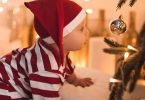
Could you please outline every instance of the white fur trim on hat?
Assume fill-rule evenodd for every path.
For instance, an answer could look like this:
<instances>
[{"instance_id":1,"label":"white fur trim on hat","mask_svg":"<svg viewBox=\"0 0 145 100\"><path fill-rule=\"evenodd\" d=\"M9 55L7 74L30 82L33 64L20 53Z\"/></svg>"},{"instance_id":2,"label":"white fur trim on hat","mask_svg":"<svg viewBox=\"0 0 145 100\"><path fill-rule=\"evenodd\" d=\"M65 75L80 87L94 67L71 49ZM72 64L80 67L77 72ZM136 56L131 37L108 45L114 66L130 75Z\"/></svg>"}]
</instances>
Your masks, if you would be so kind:
<instances>
[{"instance_id":1,"label":"white fur trim on hat","mask_svg":"<svg viewBox=\"0 0 145 100\"><path fill-rule=\"evenodd\" d=\"M78 15L68 24L64 27L63 32L63 37L67 35L73 31L84 19L86 15L86 13L84 9L82 9Z\"/></svg>"}]
</instances>

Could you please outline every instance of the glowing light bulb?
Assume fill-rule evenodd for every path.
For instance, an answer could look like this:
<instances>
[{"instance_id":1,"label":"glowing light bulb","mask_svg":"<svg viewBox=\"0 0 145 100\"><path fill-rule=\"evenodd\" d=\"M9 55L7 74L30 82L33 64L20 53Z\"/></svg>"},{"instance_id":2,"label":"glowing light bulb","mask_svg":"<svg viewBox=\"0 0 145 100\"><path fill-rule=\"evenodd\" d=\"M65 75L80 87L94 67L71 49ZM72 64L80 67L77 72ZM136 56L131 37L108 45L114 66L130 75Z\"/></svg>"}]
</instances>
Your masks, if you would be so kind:
<instances>
[{"instance_id":1,"label":"glowing light bulb","mask_svg":"<svg viewBox=\"0 0 145 100\"><path fill-rule=\"evenodd\" d=\"M88 14L92 14L93 12L93 10L91 9L86 9L86 11Z\"/></svg>"}]
</instances>

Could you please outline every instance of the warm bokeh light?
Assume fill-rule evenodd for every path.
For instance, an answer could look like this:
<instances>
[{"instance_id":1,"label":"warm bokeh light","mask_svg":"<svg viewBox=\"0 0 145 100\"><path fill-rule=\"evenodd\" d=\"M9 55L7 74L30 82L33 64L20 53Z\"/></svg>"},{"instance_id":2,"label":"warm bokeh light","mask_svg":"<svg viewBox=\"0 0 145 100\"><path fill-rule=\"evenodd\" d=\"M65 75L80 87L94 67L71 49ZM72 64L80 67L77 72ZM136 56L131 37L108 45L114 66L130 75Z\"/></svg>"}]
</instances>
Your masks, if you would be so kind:
<instances>
[{"instance_id":1,"label":"warm bokeh light","mask_svg":"<svg viewBox=\"0 0 145 100\"><path fill-rule=\"evenodd\" d=\"M88 14L92 14L93 12L93 10L91 9L86 9L86 13Z\"/></svg>"},{"instance_id":2,"label":"warm bokeh light","mask_svg":"<svg viewBox=\"0 0 145 100\"><path fill-rule=\"evenodd\" d=\"M86 66L86 62L82 60L83 61L77 62L76 66L78 67L85 68Z\"/></svg>"},{"instance_id":3,"label":"warm bokeh light","mask_svg":"<svg viewBox=\"0 0 145 100\"><path fill-rule=\"evenodd\" d=\"M82 61L81 65L82 67L86 67L86 62L84 61Z\"/></svg>"},{"instance_id":4,"label":"warm bokeh light","mask_svg":"<svg viewBox=\"0 0 145 100\"><path fill-rule=\"evenodd\" d=\"M133 47L134 46L128 45L127 48L130 49L137 51L139 51Z\"/></svg>"},{"instance_id":5,"label":"warm bokeh light","mask_svg":"<svg viewBox=\"0 0 145 100\"><path fill-rule=\"evenodd\" d=\"M124 59L127 59L129 55L129 53L127 51L124 55Z\"/></svg>"},{"instance_id":6,"label":"warm bokeh light","mask_svg":"<svg viewBox=\"0 0 145 100\"><path fill-rule=\"evenodd\" d=\"M83 1L89 2L91 0L85 0Z\"/></svg>"},{"instance_id":7,"label":"warm bokeh light","mask_svg":"<svg viewBox=\"0 0 145 100\"><path fill-rule=\"evenodd\" d=\"M113 79L115 78L110 78L110 82L115 83L120 83L121 81L122 80Z\"/></svg>"},{"instance_id":8,"label":"warm bokeh light","mask_svg":"<svg viewBox=\"0 0 145 100\"><path fill-rule=\"evenodd\" d=\"M37 35L36 33L36 39L40 38L39 37L38 33Z\"/></svg>"},{"instance_id":9,"label":"warm bokeh light","mask_svg":"<svg viewBox=\"0 0 145 100\"><path fill-rule=\"evenodd\" d=\"M2 7L0 7L0 12L1 14L4 10L4 8Z\"/></svg>"},{"instance_id":10,"label":"warm bokeh light","mask_svg":"<svg viewBox=\"0 0 145 100\"><path fill-rule=\"evenodd\" d=\"M145 81L143 80L138 80L138 83L136 84L141 85L145 86Z\"/></svg>"},{"instance_id":11,"label":"warm bokeh light","mask_svg":"<svg viewBox=\"0 0 145 100\"><path fill-rule=\"evenodd\" d=\"M19 7L13 9L13 14L15 14L19 13L20 9Z\"/></svg>"},{"instance_id":12,"label":"warm bokeh light","mask_svg":"<svg viewBox=\"0 0 145 100\"><path fill-rule=\"evenodd\" d=\"M2 0L2 2L3 4L8 2L8 0Z\"/></svg>"},{"instance_id":13,"label":"warm bokeh light","mask_svg":"<svg viewBox=\"0 0 145 100\"><path fill-rule=\"evenodd\" d=\"M74 65L77 67L85 68L88 67L88 45L85 46L80 50L72 52L71 51L69 55Z\"/></svg>"},{"instance_id":14,"label":"warm bokeh light","mask_svg":"<svg viewBox=\"0 0 145 100\"><path fill-rule=\"evenodd\" d=\"M133 47L134 46L128 45L127 48L130 49L137 51L139 51ZM127 51L124 55L124 59L127 59L129 55L129 53Z\"/></svg>"}]
</instances>

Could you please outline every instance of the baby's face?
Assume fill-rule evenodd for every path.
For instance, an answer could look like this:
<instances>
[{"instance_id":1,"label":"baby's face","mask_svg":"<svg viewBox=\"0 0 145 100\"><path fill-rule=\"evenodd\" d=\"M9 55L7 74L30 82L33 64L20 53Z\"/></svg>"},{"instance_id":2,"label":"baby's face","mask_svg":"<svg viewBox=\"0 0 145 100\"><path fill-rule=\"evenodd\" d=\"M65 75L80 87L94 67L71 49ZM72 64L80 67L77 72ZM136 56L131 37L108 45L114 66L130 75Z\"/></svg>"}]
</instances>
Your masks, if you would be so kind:
<instances>
[{"instance_id":1,"label":"baby's face","mask_svg":"<svg viewBox=\"0 0 145 100\"><path fill-rule=\"evenodd\" d=\"M70 33L63 38L63 42L64 50L67 51L73 51L81 49L83 45L84 45L88 38L89 34L88 28L87 30L85 23L86 25L86 22L84 21L82 22Z\"/></svg>"}]
</instances>

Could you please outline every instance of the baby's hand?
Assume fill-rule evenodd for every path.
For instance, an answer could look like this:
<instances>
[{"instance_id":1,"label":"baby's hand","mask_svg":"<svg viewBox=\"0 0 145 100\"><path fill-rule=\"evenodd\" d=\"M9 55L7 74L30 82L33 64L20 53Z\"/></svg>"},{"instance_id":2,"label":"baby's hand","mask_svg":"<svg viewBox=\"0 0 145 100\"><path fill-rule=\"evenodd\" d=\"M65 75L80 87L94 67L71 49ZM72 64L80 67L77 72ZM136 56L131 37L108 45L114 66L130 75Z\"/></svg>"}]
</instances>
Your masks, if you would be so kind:
<instances>
[{"instance_id":1,"label":"baby's hand","mask_svg":"<svg viewBox=\"0 0 145 100\"><path fill-rule=\"evenodd\" d=\"M69 75L68 76L66 79L67 82L76 86L87 87L88 87L93 84L95 83L93 83L91 78L78 78L75 74L74 72L73 74Z\"/></svg>"},{"instance_id":2,"label":"baby's hand","mask_svg":"<svg viewBox=\"0 0 145 100\"><path fill-rule=\"evenodd\" d=\"M94 84L95 83L93 83L91 78L78 78L73 82L72 83L73 85L78 86L84 87L88 87Z\"/></svg>"}]
</instances>

